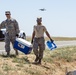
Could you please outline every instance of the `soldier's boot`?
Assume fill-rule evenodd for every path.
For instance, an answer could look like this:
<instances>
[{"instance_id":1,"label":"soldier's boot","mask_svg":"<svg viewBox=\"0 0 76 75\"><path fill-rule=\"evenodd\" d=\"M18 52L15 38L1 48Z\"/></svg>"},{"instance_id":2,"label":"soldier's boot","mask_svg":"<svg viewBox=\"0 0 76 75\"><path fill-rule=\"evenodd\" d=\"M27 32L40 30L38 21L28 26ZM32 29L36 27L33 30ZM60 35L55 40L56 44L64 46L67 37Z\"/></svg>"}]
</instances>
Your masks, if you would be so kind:
<instances>
[{"instance_id":1,"label":"soldier's boot","mask_svg":"<svg viewBox=\"0 0 76 75\"><path fill-rule=\"evenodd\" d=\"M37 55L35 61L36 63L39 59L39 57Z\"/></svg>"},{"instance_id":2,"label":"soldier's boot","mask_svg":"<svg viewBox=\"0 0 76 75\"><path fill-rule=\"evenodd\" d=\"M15 54L18 55L19 54L17 50L15 50Z\"/></svg>"},{"instance_id":3,"label":"soldier's boot","mask_svg":"<svg viewBox=\"0 0 76 75\"><path fill-rule=\"evenodd\" d=\"M7 52L7 56L10 56L10 52Z\"/></svg>"},{"instance_id":4,"label":"soldier's boot","mask_svg":"<svg viewBox=\"0 0 76 75\"><path fill-rule=\"evenodd\" d=\"M36 58L34 62L32 63L34 64L38 64L39 57L37 55Z\"/></svg>"},{"instance_id":5,"label":"soldier's boot","mask_svg":"<svg viewBox=\"0 0 76 75\"><path fill-rule=\"evenodd\" d=\"M41 57L38 62L38 64L41 64Z\"/></svg>"}]
</instances>

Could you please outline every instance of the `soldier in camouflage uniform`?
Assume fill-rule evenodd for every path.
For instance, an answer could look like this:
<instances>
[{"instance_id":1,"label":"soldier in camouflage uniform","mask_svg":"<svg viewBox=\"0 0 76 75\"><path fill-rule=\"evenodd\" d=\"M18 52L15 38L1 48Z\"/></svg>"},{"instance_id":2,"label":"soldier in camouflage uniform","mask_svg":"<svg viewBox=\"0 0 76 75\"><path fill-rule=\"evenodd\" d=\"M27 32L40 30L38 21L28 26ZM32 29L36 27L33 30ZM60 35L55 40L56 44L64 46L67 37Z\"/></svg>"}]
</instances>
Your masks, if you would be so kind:
<instances>
[{"instance_id":1,"label":"soldier in camouflage uniform","mask_svg":"<svg viewBox=\"0 0 76 75\"><path fill-rule=\"evenodd\" d=\"M43 53L45 49L45 45L44 32L46 33L46 34L52 42L53 42L53 41L50 36L45 26L43 26L41 22L42 22L42 18L40 17L41 18L37 18L37 25L34 25L34 27L32 37L31 43L33 44L33 49L34 53L36 56L35 62L33 63L37 64L41 64L41 61L43 57Z\"/></svg>"},{"instance_id":2,"label":"soldier in camouflage uniform","mask_svg":"<svg viewBox=\"0 0 76 75\"><path fill-rule=\"evenodd\" d=\"M2 28L6 28L5 39L5 49L7 53L8 57L10 54L10 41L12 44L13 45L17 35L18 38L18 33L20 32L19 29L18 23L15 19L11 18L11 14L10 11L6 11L5 14L7 18L7 19L0 24L0 30ZM14 49L16 53L16 55L18 55L18 51L15 49Z\"/></svg>"}]
</instances>

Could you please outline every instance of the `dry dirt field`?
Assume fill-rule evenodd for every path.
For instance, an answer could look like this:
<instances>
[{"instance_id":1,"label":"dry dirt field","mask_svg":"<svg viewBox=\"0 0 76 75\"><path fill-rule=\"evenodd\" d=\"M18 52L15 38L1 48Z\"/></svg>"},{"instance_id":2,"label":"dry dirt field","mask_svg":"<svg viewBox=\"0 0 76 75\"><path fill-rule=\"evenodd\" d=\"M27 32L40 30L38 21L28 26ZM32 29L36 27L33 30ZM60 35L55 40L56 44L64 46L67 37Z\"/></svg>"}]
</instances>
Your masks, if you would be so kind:
<instances>
[{"instance_id":1,"label":"dry dirt field","mask_svg":"<svg viewBox=\"0 0 76 75\"><path fill-rule=\"evenodd\" d=\"M31 64L34 62L35 56L33 53L33 52L32 50L31 54L26 55L20 52L19 55L20 56L16 56L15 57L14 52L11 51L11 53L10 57L5 57L7 56L3 53L0 54L0 75L66 75L66 67L68 71L76 71L76 46L74 45L75 46L71 45L73 46L61 47L60 47L52 51L48 50L48 48L46 48L46 50L44 52L44 56L42 62L42 64L40 65ZM63 38L59 37L57 38L53 37L54 40L57 41L64 41L62 42L67 41L75 41L72 43L75 43L76 38ZM3 41L0 45L0 50L3 50L4 49L4 45ZM61 43L59 42L55 42L59 45L61 45ZM26 39L28 40L29 42L31 38L30 37ZM48 38L44 38L47 40L48 40Z\"/></svg>"},{"instance_id":2,"label":"dry dirt field","mask_svg":"<svg viewBox=\"0 0 76 75\"><path fill-rule=\"evenodd\" d=\"M15 55L11 53L10 57L5 57L7 56L3 54L1 55L0 56L0 75L65 75L66 71L66 66L68 70L68 71L72 71L76 70L76 47L74 46L70 47L58 48L52 51L51 51L47 49L44 51L44 57L42 61L42 63L43 64L39 65L32 64L35 58L35 57L32 50L31 54L26 55L22 53L18 54L20 55L16 57Z\"/></svg>"}]
</instances>

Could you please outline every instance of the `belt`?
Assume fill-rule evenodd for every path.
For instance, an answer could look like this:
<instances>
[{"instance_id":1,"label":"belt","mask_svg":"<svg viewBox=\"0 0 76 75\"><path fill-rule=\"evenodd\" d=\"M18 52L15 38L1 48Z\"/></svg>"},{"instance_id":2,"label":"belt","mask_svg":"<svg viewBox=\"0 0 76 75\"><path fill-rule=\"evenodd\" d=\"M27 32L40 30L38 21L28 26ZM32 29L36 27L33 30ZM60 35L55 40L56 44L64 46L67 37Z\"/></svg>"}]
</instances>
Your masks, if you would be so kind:
<instances>
[{"instance_id":1,"label":"belt","mask_svg":"<svg viewBox=\"0 0 76 75\"><path fill-rule=\"evenodd\" d=\"M39 39L43 38L45 37L36 37L34 38Z\"/></svg>"}]
</instances>

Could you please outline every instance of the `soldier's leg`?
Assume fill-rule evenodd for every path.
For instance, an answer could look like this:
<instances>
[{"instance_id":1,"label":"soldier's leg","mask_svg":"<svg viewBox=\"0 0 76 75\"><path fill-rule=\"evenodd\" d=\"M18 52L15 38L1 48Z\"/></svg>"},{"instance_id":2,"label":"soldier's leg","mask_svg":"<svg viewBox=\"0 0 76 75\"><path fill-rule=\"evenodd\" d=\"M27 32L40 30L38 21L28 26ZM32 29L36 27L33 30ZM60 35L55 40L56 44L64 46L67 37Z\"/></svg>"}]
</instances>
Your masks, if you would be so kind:
<instances>
[{"instance_id":1,"label":"soldier's leg","mask_svg":"<svg viewBox=\"0 0 76 75\"><path fill-rule=\"evenodd\" d=\"M11 39L12 46L14 46L15 37L13 36ZM15 51L15 54L18 55L18 50L13 47Z\"/></svg>"},{"instance_id":2,"label":"soldier's leg","mask_svg":"<svg viewBox=\"0 0 76 75\"><path fill-rule=\"evenodd\" d=\"M45 42L44 38L42 38L38 41L40 41L39 48L39 62L37 63L41 64L41 61L43 57L43 53L45 49Z\"/></svg>"},{"instance_id":3,"label":"soldier's leg","mask_svg":"<svg viewBox=\"0 0 76 75\"><path fill-rule=\"evenodd\" d=\"M5 34L5 49L7 53L8 56L10 53L10 38L8 34Z\"/></svg>"},{"instance_id":4,"label":"soldier's leg","mask_svg":"<svg viewBox=\"0 0 76 75\"><path fill-rule=\"evenodd\" d=\"M39 57L38 46L37 39L35 39L33 43L33 51L36 57L35 60L35 62L37 62Z\"/></svg>"},{"instance_id":5,"label":"soldier's leg","mask_svg":"<svg viewBox=\"0 0 76 75\"><path fill-rule=\"evenodd\" d=\"M41 64L41 61L43 57L43 54L44 50L43 49L39 49L39 59L38 63Z\"/></svg>"}]
</instances>

